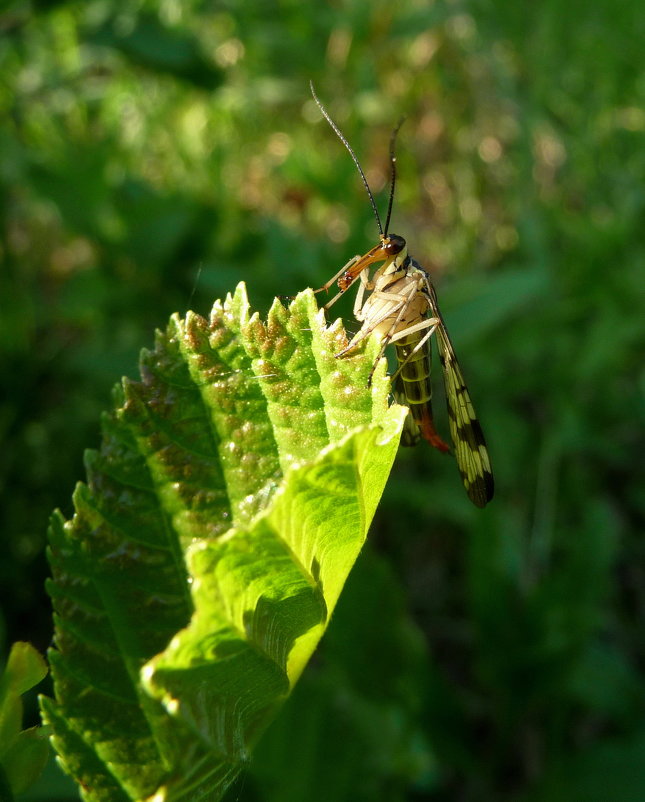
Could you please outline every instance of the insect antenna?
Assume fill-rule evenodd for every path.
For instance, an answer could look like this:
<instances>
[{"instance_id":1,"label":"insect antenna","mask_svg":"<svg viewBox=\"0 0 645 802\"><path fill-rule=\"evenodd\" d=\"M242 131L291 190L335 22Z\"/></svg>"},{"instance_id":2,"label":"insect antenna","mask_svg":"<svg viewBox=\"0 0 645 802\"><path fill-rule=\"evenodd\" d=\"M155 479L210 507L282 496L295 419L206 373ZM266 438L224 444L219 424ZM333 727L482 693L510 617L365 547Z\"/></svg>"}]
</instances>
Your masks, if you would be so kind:
<instances>
[{"instance_id":1,"label":"insect antenna","mask_svg":"<svg viewBox=\"0 0 645 802\"><path fill-rule=\"evenodd\" d=\"M401 117L395 128L392 132L390 140L390 153L391 175L390 190L386 220L384 232L380 232L387 238L391 216L395 191L396 177L396 163L395 144L398 133L406 117Z\"/></svg>"},{"instance_id":2,"label":"insect antenna","mask_svg":"<svg viewBox=\"0 0 645 802\"><path fill-rule=\"evenodd\" d=\"M310 81L310 87L312 95L321 112L336 134L350 154L358 170L369 197L372 208L378 225L379 232L383 237L383 230L379 213L372 193L363 170L358 159L349 143L316 94L312 81ZM390 207L392 200L390 199ZM388 214L388 222L389 220L389 212Z\"/></svg>"}]
</instances>

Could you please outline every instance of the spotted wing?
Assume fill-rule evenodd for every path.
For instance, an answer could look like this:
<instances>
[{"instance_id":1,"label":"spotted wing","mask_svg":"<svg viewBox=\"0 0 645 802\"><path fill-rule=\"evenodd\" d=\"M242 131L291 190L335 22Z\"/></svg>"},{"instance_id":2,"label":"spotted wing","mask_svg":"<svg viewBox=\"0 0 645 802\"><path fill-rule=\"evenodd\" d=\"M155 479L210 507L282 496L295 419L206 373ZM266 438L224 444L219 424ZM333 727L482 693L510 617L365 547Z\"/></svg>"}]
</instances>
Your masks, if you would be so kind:
<instances>
[{"instance_id":1,"label":"spotted wing","mask_svg":"<svg viewBox=\"0 0 645 802\"><path fill-rule=\"evenodd\" d=\"M493 498L494 484L490 461L482 429L478 420L449 336L439 310L435 291L428 280L428 289L433 315L441 321L436 333L439 356L442 367L447 402L450 431L455 450L455 455L464 486L469 497L476 506L483 507Z\"/></svg>"}]
</instances>

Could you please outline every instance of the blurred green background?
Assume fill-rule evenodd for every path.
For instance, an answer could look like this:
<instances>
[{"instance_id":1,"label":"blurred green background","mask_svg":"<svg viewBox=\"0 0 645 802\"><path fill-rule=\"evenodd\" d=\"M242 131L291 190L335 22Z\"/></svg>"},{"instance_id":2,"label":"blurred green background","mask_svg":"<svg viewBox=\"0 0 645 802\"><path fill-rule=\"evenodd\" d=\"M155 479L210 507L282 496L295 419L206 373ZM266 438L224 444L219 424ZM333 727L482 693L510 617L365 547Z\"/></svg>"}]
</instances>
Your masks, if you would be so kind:
<instances>
[{"instance_id":1,"label":"blurred green background","mask_svg":"<svg viewBox=\"0 0 645 802\"><path fill-rule=\"evenodd\" d=\"M175 311L207 314L213 301L245 279L253 306L264 314L274 296L321 284L351 256L374 245L378 230L350 157L320 116L308 92L310 78L357 152L383 210L386 205L389 132L403 113L408 118L399 136L399 178L392 230L407 237L412 254L430 270L490 447L497 482L496 499L483 513L469 505L452 461L424 447L401 452L373 528L324 644L229 798L241 802L317 800L640 800L645 799L645 491L645 136L645 7L641 0L572 2L338 0L307 5L293 0L220 3L180 0L17 1L0 10L0 405L2 508L0 652L17 638L46 649L53 629L44 589L46 517L57 506L70 516L73 485L84 476L82 449L98 445L100 411L110 405L110 387L123 375L136 376L138 352ZM45 799L64 798L50 776ZM351 303L337 309L351 325Z\"/></svg>"}]
</instances>

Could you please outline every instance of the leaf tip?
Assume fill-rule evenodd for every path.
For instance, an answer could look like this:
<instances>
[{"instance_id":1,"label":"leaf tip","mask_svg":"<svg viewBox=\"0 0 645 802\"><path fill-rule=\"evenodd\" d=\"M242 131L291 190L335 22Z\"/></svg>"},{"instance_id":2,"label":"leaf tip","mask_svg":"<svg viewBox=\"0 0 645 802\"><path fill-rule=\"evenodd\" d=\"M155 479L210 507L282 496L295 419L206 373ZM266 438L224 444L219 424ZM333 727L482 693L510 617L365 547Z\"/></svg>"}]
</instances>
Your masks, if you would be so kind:
<instances>
[{"instance_id":1,"label":"leaf tip","mask_svg":"<svg viewBox=\"0 0 645 802\"><path fill-rule=\"evenodd\" d=\"M250 308L245 281L240 281L236 287L233 294L228 292L223 306L225 312L231 314L243 323L247 322L249 315L249 308Z\"/></svg>"}]
</instances>

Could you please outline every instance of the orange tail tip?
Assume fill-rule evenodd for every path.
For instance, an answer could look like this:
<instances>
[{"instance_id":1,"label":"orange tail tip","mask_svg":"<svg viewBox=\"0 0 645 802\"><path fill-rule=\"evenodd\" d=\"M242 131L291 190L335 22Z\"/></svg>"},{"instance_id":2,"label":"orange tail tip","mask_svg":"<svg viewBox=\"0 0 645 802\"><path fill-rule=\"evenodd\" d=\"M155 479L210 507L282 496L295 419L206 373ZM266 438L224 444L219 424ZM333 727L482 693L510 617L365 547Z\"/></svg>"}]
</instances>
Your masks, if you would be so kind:
<instances>
[{"instance_id":1,"label":"orange tail tip","mask_svg":"<svg viewBox=\"0 0 645 802\"><path fill-rule=\"evenodd\" d=\"M421 421L418 421L419 428L424 439L433 447L442 452L447 452L450 450L449 446L445 443L435 429L433 420L426 406L423 411Z\"/></svg>"}]
</instances>

